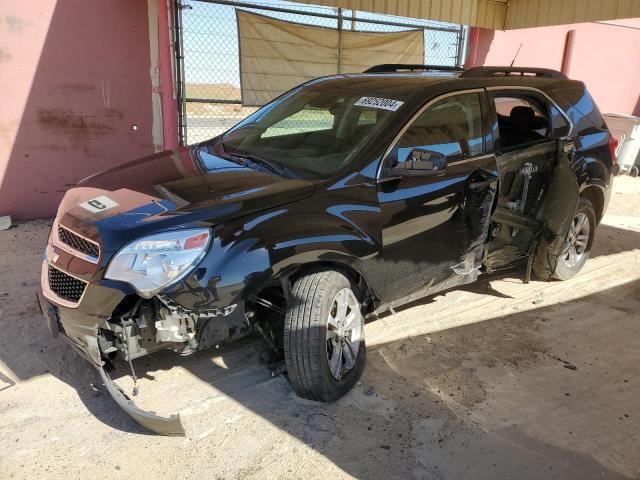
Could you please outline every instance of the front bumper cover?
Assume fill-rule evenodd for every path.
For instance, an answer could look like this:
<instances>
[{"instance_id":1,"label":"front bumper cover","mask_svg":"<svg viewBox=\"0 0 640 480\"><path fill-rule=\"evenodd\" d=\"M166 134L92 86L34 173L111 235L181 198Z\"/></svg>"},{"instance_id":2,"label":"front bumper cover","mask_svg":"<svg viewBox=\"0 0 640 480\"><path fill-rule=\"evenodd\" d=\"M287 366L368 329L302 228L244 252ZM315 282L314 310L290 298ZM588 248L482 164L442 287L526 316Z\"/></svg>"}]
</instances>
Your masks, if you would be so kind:
<instances>
[{"instance_id":1,"label":"front bumper cover","mask_svg":"<svg viewBox=\"0 0 640 480\"><path fill-rule=\"evenodd\" d=\"M170 436L185 436L185 431L180 419L180 414L174 414L168 417L163 417L151 412L145 411L136 406L134 402L128 398L122 389L115 384L103 367L98 368L104 384L112 397L121 408L138 423L149 430L161 435Z\"/></svg>"},{"instance_id":2,"label":"front bumper cover","mask_svg":"<svg viewBox=\"0 0 640 480\"><path fill-rule=\"evenodd\" d=\"M103 382L111 396L120 407L138 423L149 430L161 435L172 436L185 436L185 431L178 413L167 417L163 417L140 409L113 381L105 370L103 365L97 365L88 350L83 347L67 336L66 332L60 329L60 321L57 307L48 302L40 292L36 291L39 308L53 337L62 336L80 354L98 369Z\"/></svg>"}]
</instances>

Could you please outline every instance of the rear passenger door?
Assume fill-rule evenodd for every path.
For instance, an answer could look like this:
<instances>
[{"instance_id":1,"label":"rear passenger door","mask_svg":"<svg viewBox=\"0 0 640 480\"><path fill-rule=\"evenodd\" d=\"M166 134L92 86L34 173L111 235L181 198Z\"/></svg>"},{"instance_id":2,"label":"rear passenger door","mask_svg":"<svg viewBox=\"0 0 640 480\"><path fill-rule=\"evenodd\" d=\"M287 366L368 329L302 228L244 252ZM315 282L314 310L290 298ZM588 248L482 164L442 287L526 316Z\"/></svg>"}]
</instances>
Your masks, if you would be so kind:
<instances>
[{"instance_id":1,"label":"rear passenger door","mask_svg":"<svg viewBox=\"0 0 640 480\"><path fill-rule=\"evenodd\" d=\"M523 214L530 214L535 208L536 199L532 195L542 187L536 183L549 177L549 168L553 163L557 149L557 143L553 137L549 119L549 106L545 97L535 91L519 90L489 90L489 100L494 118L494 134L497 150L497 164L500 180L498 207ZM525 174L523 169L529 165L533 171L530 175L529 187L527 191L528 199L521 198Z\"/></svg>"},{"instance_id":2,"label":"rear passenger door","mask_svg":"<svg viewBox=\"0 0 640 480\"><path fill-rule=\"evenodd\" d=\"M430 292L435 289L462 283L474 278L481 263L489 222L489 213L494 200L495 162L489 130L488 104L484 90L473 90L444 95L427 103L403 129L389 149L382 163L378 186L378 197L381 210L382 234L386 284L385 300L407 300L409 294Z\"/></svg>"},{"instance_id":3,"label":"rear passenger door","mask_svg":"<svg viewBox=\"0 0 640 480\"><path fill-rule=\"evenodd\" d=\"M557 142L553 137L548 102L545 96L536 91L522 88L514 89L496 87L487 89L493 118L493 129L497 152L496 161L500 180L497 205L492 217L493 223L499 226L494 232L485 263L491 269L505 267L518 258L526 256L534 236L540 228L540 222L536 217L536 213L541 207L543 199L539 194L545 190L557 153Z\"/></svg>"}]
</instances>

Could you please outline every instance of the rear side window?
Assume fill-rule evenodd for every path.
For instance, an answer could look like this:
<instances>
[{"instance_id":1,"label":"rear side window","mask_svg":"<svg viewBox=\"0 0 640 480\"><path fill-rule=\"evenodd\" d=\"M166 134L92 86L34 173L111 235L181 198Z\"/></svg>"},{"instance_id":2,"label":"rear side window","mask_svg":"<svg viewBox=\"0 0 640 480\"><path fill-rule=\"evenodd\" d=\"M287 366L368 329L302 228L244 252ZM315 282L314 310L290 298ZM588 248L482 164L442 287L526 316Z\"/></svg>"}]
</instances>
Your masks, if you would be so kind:
<instances>
[{"instance_id":1,"label":"rear side window","mask_svg":"<svg viewBox=\"0 0 640 480\"><path fill-rule=\"evenodd\" d=\"M498 120L501 149L510 149L542 141L550 137L548 115L546 111L546 106L540 105L536 100L522 96L500 96L493 97Z\"/></svg>"},{"instance_id":2,"label":"rear side window","mask_svg":"<svg viewBox=\"0 0 640 480\"><path fill-rule=\"evenodd\" d=\"M413 149L422 149L437 152L446 156L448 162L465 159L484 153L482 114L478 93L467 93L447 97L438 101L424 111L409 128L397 143L397 158L399 163L405 162Z\"/></svg>"}]
</instances>

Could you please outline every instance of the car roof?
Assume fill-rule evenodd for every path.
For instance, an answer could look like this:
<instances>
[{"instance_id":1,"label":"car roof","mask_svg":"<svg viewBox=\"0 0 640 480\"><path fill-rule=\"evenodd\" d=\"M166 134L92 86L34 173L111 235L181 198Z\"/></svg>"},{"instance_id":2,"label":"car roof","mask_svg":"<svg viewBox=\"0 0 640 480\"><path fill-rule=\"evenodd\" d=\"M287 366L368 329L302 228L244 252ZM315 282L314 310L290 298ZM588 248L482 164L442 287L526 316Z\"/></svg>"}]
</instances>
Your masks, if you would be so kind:
<instances>
[{"instance_id":1,"label":"car roof","mask_svg":"<svg viewBox=\"0 0 640 480\"><path fill-rule=\"evenodd\" d=\"M500 85L510 86L517 85L523 86L530 85L545 85L563 83L573 83L574 81L568 79L531 76L466 76L463 71L426 71L424 72L391 72L387 73L379 72L346 73L317 78L316 81L338 81L344 84L353 83L357 81L366 80L372 85L406 84L430 86L437 83L450 82L460 84L471 83L489 86Z\"/></svg>"},{"instance_id":2,"label":"car roof","mask_svg":"<svg viewBox=\"0 0 640 480\"><path fill-rule=\"evenodd\" d=\"M531 88L540 90L552 98L556 96L554 92L568 88L577 87L584 89L584 83L577 81L554 77L527 75L483 76L479 75L465 75L463 70L435 71L424 71L378 72L348 73L322 77L311 81L304 85L321 85L325 88L334 88L338 91L345 90L357 90L361 92L369 91L371 96L383 95L395 95L399 99L410 101L422 101L443 94L457 91L491 87L498 88L503 87L512 89L516 87Z\"/></svg>"}]
</instances>

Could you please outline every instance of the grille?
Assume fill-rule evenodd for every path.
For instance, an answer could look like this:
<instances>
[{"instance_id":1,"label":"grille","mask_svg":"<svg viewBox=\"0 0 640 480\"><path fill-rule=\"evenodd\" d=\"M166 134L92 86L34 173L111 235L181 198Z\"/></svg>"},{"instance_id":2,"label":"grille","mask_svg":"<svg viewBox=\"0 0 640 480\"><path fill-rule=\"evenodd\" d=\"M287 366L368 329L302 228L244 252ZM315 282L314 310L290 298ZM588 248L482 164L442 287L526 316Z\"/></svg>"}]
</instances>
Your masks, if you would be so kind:
<instances>
[{"instance_id":1,"label":"grille","mask_svg":"<svg viewBox=\"0 0 640 480\"><path fill-rule=\"evenodd\" d=\"M58 226L58 237L61 242L69 246L75 250L95 258L99 258L99 247L94 243L86 239L63 227Z\"/></svg>"},{"instance_id":2,"label":"grille","mask_svg":"<svg viewBox=\"0 0 640 480\"><path fill-rule=\"evenodd\" d=\"M50 265L48 267L48 277L49 287L53 293L59 297L70 302L78 303L82 297L87 284L83 281L75 278Z\"/></svg>"}]
</instances>

